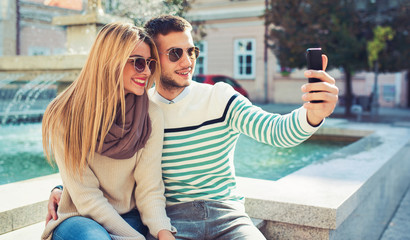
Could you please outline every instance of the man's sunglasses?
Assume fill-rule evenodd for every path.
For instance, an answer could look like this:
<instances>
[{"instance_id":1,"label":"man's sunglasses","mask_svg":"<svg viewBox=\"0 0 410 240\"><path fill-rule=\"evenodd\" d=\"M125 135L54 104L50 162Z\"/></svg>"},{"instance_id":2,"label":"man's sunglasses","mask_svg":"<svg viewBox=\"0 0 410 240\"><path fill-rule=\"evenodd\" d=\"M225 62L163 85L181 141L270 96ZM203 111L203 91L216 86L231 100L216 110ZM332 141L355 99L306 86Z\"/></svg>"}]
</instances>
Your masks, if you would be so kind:
<instances>
[{"instance_id":1,"label":"man's sunglasses","mask_svg":"<svg viewBox=\"0 0 410 240\"><path fill-rule=\"evenodd\" d=\"M167 53L162 53L168 55L169 60L172 62L177 62L183 55L184 49L180 48L170 48ZM187 55L188 53L189 58L194 59L196 60L198 57L200 52L199 48L195 47L191 47L186 49Z\"/></svg>"},{"instance_id":2,"label":"man's sunglasses","mask_svg":"<svg viewBox=\"0 0 410 240\"><path fill-rule=\"evenodd\" d=\"M156 68L157 61L154 59L146 59L142 57L129 57L130 60L132 60L135 70L139 73L145 72L144 71L147 65L152 75L155 72Z\"/></svg>"}]
</instances>

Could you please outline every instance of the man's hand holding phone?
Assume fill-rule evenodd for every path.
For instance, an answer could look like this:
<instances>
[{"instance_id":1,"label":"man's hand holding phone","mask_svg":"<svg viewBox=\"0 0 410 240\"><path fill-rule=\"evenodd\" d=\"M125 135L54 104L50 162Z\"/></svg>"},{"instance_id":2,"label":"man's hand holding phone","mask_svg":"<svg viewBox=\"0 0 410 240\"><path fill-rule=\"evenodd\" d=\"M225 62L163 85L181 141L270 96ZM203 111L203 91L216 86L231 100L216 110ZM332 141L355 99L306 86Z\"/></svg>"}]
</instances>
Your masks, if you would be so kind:
<instances>
[{"instance_id":1,"label":"man's hand holding phone","mask_svg":"<svg viewBox=\"0 0 410 240\"><path fill-rule=\"evenodd\" d=\"M309 123L313 126L317 126L327 117L333 112L338 100L338 89L335 85L335 79L325 72L328 62L327 56L323 54L320 48L309 48L306 53L306 55L308 66L308 70L303 74L309 79L308 83L302 86L302 92L306 93L302 97L303 101L305 101L304 106L307 110L307 118Z\"/></svg>"}]
</instances>

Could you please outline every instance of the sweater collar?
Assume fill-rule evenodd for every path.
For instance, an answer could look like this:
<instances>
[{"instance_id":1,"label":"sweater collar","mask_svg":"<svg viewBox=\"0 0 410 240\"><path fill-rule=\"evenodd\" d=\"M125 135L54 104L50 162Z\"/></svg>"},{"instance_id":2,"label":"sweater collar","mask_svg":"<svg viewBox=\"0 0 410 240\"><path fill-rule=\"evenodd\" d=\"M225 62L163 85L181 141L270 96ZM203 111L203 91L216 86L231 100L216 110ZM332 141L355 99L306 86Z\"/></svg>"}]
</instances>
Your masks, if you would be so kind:
<instances>
[{"instance_id":1,"label":"sweater collar","mask_svg":"<svg viewBox=\"0 0 410 240\"><path fill-rule=\"evenodd\" d=\"M171 100L169 100L160 95L156 90L152 96L160 102L167 104L173 104L178 102L185 98L190 92L192 87L191 86L192 82L190 85L184 88L184 89L178 96Z\"/></svg>"}]
</instances>

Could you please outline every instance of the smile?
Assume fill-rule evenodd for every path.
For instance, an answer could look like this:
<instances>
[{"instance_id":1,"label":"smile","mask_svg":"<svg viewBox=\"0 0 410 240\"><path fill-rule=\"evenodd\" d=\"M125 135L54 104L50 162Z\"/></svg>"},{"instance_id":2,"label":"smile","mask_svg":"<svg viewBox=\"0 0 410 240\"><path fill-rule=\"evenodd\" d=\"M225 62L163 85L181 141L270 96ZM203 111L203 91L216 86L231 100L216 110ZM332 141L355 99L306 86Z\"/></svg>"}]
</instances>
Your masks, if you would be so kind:
<instances>
[{"instance_id":1,"label":"smile","mask_svg":"<svg viewBox=\"0 0 410 240\"><path fill-rule=\"evenodd\" d=\"M133 82L140 86L145 87L145 80L139 79L131 79Z\"/></svg>"},{"instance_id":2,"label":"smile","mask_svg":"<svg viewBox=\"0 0 410 240\"><path fill-rule=\"evenodd\" d=\"M178 71L176 71L177 74L186 75L190 74L192 68L190 66L189 68Z\"/></svg>"}]
</instances>

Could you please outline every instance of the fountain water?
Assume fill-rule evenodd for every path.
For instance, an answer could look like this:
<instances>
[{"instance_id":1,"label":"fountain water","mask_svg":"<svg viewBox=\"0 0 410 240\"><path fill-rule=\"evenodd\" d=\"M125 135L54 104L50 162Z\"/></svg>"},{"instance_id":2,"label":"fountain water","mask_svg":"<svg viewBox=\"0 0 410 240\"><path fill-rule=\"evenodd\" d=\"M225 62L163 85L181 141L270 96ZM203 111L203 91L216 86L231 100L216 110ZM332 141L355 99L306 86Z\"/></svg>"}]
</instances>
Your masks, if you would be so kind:
<instances>
[{"instance_id":1,"label":"fountain water","mask_svg":"<svg viewBox=\"0 0 410 240\"><path fill-rule=\"evenodd\" d=\"M10 74L4 73L0 73L0 89L1 89L8 84L23 76L25 75L21 73ZM2 95L0 95L0 96L4 96Z\"/></svg>"},{"instance_id":2,"label":"fountain water","mask_svg":"<svg viewBox=\"0 0 410 240\"><path fill-rule=\"evenodd\" d=\"M0 82L0 92L2 96L2 102L0 106L0 123L3 125L9 123L27 121L32 121L36 119L40 119L48 103L56 96L57 88L55 83L61 79L67 74L64 73L44 73L37 76L33 79L22 85L21 83L14 83L16 77L21 77L25 74L12 74Z\"/></svg>"}]
</instances>

